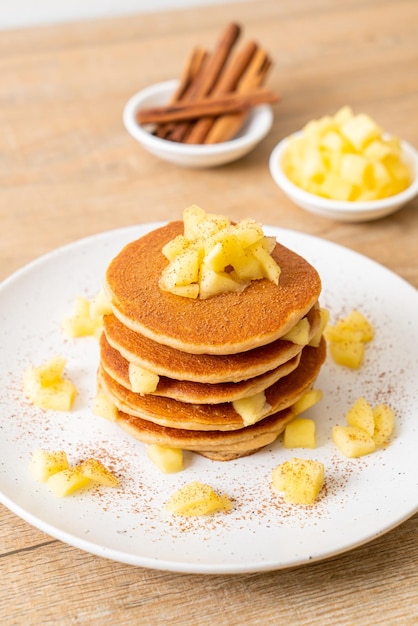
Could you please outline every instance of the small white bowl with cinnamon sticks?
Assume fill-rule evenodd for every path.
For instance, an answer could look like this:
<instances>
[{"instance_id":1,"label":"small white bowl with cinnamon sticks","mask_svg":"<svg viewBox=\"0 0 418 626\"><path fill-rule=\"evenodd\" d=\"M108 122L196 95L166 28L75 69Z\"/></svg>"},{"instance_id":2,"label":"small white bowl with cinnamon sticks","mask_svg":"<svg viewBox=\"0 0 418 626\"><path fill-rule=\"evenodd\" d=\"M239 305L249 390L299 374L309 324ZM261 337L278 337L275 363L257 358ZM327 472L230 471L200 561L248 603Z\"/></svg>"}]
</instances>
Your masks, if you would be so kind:
<instances>
[{"instance_id":1,"label":"small white bowl with cinnamon sticks","mask_svg":"<svg viewBox=\"0 0 418 626\"><path fill-rule=\"evenodd\" d=\"M209 53L201 47L193 49L186 62L180 79L159 83L146 88L132 96L125 106L123 113L123 121L127 130L147 151L164 160L182 166L200 168L214 167L236 160L251 151L268 133L273 123L273 113L271 105L278 101L278 95L262 86L272 63L266 52L253 41L246 42L235 54L233 50L242 29L236 24L231 22L224 30L213 52Z\"/></svg>"}]
</instances>

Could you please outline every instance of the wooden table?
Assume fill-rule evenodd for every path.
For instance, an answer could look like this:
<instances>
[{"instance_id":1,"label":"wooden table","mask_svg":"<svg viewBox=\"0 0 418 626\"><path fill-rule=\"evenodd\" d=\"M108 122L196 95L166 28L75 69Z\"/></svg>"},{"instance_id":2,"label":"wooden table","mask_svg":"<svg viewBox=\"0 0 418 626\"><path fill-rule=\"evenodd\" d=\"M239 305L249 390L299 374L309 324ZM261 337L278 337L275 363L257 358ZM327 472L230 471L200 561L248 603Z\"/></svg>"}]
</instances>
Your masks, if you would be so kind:
<instances>
[{"instance_id":1,"label":"wooden table","mask_svg":"<svg viewBox=\"0 0 418 626\"><path fill-rule=\"evenodd\" d=\"M348 102L358 111L366 110L387 129L418 146L418 4L412 1L334 0L264 0L245 3L5 32L0 37L0 221L1 226L0 275L2 279L37 256L86 235L134 223L178 218L184 208L195 201L210 211L225 212L237 219L250 215L265 223L307 232L344 245L376 260L418 287L417 243L418 239L417 199L395 215L371 223L350 224L313 216L293 206L275 186L268 171L268 157L275 143L310 119L332 112ZM329 560L302 567L268 573L222 576L195 576L148 570L111 562L75 549L43 534L0 507L0 543L1 567L0 618L1 624L242 624L310 624L333 625L418 624L418 515L369 544ZM130 95L143 86L177 76L189 49L198 42L211 47L225 24L236 19L243 25L245 36L258 38L276 61L267 85L282 95L271 133L253 153L236 163L216 169L197 171L177 168L148 155L128 136L121 123L121 109Z\"/></svg>"}]
</instances>

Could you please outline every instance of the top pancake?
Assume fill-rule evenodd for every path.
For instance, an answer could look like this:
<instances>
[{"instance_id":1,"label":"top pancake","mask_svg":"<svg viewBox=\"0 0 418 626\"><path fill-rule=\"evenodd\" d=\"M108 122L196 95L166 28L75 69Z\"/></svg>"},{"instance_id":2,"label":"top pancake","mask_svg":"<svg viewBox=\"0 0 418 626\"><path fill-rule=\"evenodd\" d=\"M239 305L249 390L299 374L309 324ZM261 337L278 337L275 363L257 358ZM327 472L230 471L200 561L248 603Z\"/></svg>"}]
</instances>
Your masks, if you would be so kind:
<instances>
[{"instance_id":1,"label":"top pancake","mask_svg":"<svg viewBox=\"0 0 418 626\"><path fill-rule=\"evenodd\" d=\"M272 255L282 270L278 286L266 279L252 281L244 291L224 293L207 299L189 299L163 291L157 286L161 273L168 263L162 252L162 247L176 236L183 233L183 222L175 221L153 231L126 246L111 262L106 273L105 288L114 313L123 324L153 340L185 352L196 354L233 354L265 345L279 338L289 330L308 312L318 299L321 289L320 277L314 268L300 256L277 243Z\"/></svg>"}]
</instances>

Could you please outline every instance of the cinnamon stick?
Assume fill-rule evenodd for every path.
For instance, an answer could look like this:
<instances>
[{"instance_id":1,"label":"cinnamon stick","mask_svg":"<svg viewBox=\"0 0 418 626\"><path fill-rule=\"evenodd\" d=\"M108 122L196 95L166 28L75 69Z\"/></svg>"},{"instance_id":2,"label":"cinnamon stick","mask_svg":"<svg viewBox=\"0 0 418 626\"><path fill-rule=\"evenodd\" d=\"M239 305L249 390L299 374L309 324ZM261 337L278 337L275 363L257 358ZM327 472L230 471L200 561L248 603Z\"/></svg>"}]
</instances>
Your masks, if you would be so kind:
<instances>
[{"instance_id":1,"label":"cinnamon stick","mask_svg":"<svg viewBox=\"0 0 418 626\"><path fill-rule=\"evenodd\" d=\"M235 23L230 23L224 30L213 52L209 57L207 61L190 86L190 90L185 97L183 101L193 101L209 94L218 79L233 48L241 33L241 29L239 25ZM181 124L177 124L173 132L170 134L169 139L173 141L182 141L190 128L189 124L186 122Z\"/></svg>"},{"instance_id":2,"label":"cinnamon stick","mask_svg":"<svg viewBox=\"0 0 418 626\"><path fill-rule=\"evenodd\" d=\"M272 62L263 49L257 50L240 82L237 84L236 92L242 94L247 93L259 87L264 81L268 72L272 66ZM235 136L243 124L248 113L245 110L237 113L222 115L216 119L205 137L204 143L209 144L218 143L222 141L227 141Z\"/></svg>"},{"instance_id":3,"label":"cinnamon stick","mask_svg":"<svg viewBox=\"0 0 418 626\"><path fill-rule=\"evenodd\" d=\"M191 53L187 59L182 72L178 86L170 100L170 104L174 104L184 99L193 81L199 72L205 60L207 53L203 48L197 47ZM154 131L154 135L163 138L167 136L173 128L173 124L159 124Z\"/></svg>"},{"instance_id":4,"label":"cinnamon stick","mask_svg":"<svg viewBox=\"0 0 418 626\"><path fill-rule=\"evenodd\" d=\"M249 64L257 49L257 44L253 41L249 41L229 64L210 93L211 97L226 93L233 91L247 69ZM208 133L214 122L214 117L205 117L198 120L193 126L186 138L184 143L199 144L203 143Z\"/></svg>"},{"instance_id":5,"label":"cinnamon stick","mask_svg":"<svg viewBox=\"0 0 418 626\"><path fill-rule=\"evenodd\" d=\"M195 119L204 116L216 116L223 113L243 111L262 103L273 103L278 101L278 96L274 93L266 89L258 89L250 92L241 94L233 92L214 97L208 97L189 102L181 102L177 104L138 110L137 115L137 120L139 124L143 124L175 121Z\"/></svg>"}]
</instances>

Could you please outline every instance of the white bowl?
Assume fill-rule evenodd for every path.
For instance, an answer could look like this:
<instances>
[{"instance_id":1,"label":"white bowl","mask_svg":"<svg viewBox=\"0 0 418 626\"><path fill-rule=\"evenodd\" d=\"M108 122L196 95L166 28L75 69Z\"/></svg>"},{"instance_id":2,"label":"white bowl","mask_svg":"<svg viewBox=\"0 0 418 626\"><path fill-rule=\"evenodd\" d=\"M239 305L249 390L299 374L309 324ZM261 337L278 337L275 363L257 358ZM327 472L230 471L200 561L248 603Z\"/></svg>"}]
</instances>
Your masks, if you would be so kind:
<instances>
[{"instance_id":1,"label":"white bowl","mask_svg":"<svg viewBox=\"0 0 418 626\"><path fill-rule=\"evenodd\" d=\"M300 136L300 132L281 140L272 151L269 161L270 172L275 182L290 199L298 206L312 213L329 218L344 221L357 222L377 219L395 212L415 197L418 193L418 151L405 141L401 142L404 159L412 171L413 180L410 186L400 193L390 197L379 200L367 201L341 201L329 199L307 192L291 182L284 172L281 165L283 154L291 138L296 136Z\"/></svg>"},{"instance_id":2,"label":"white bowl","mask_svg":"<svg viewBox=\"0 0 418 626\"><path fill-rule=\"evenodd\" d=\"M164 160L183 166L198 168L213 167L236 160L251 151L267 134L272 126L273 114L270 105L260 105L253 108L249 113L247 120L235 138L226 142L208 145L191 145L174 142L156 137L151 132L152 127L148 125L141 125L135 120L138 109L158 106L167 103L178 83L177 79L156 84L146 88L132 96L125 106L123 113L123 121L126 129L148 152Z\"/></svg>"}]
</instances>

